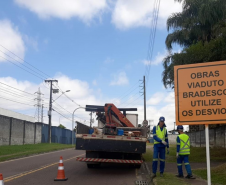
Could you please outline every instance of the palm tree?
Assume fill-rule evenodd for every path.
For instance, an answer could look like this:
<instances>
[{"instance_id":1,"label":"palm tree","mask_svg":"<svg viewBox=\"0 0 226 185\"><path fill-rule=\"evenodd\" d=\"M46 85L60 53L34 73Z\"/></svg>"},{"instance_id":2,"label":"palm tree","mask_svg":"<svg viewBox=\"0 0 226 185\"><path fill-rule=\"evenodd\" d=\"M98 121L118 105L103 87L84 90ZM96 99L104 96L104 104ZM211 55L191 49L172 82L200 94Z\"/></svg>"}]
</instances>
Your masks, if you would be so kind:
<instances>
[{"instance_id":1,"label":"palm tree","mask_svg":"<svg viewBox=\"0 0 226 185\"><path fill-rule=\"evenodd\" d=\"M208 43L212 40L217 38L221 36L226 29L226 4L225 0L174 0L181 3L183 8L182 12L174 13L168 18L167 23L167 28L168 32L172 30L168 35L165 42L167 48L170 54L163 60L163 68L164 66L163 76L162 80L165 87L167 88L168 86L173 87L173 68L175 64L180 65L184 63L181 61L175 61L177 57L176 57L171 53L173 44L178 44L183 48L183 52L185 52L185 49L199 42L203 44Z\"/></svg>"}]
</instances>

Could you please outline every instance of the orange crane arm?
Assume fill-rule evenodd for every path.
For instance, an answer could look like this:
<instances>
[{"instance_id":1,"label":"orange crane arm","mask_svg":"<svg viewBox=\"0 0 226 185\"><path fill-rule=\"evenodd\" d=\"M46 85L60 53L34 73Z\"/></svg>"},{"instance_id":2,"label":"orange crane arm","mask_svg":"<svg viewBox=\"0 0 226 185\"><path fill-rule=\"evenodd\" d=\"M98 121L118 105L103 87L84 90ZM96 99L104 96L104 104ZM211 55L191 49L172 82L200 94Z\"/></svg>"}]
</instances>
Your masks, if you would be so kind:
<instances>
[{"instance_id":1,"label":"orange crane arm","mask_svg":"<svg viewBox=\"0 0 226 185\"><path fill-rule=\"evenodd\" d=\"M125 117L114 104L107 103L109 104L105 104L104 111L105 109L106 123L113 123L112 118L111 111L115 113L117 116L120 122L127 126L128 127L134 127L134 126L126 117L126 115Z\"/></svg>"}]
</instances>

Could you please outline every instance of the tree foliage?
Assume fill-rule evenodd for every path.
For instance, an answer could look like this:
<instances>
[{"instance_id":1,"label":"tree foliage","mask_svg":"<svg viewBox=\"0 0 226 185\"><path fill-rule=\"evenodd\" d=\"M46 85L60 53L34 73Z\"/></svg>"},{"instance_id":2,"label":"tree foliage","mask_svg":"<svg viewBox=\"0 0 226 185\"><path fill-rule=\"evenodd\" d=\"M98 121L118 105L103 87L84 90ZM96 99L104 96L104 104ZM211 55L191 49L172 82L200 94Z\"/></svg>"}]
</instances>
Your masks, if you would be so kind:
<instances>
[{"instance_id":1,"label":"tree foliage","mask_svg":"<svg viewBox=\"0 0 226 185\"><path fill-rule=\"evenodd\" d=\"M67 128L63 125L61 124L57 127L64 129L65 129Z\"/></svg>"},{"instance_id":2,"label":"tree foliage","mask_svg":"<svg viewBox=\"0 0 226 185\"><path fill-rule=\"evenodd\" d=\"M226 49L224 45L226 42L226 4L225 0L174 0L183 3L183 8L182 12L173 14L168 18L167 23L167 27L168 31L172 31L167 37L165 43L167 48L170 54L164 59L163 64L164 70L162 76L162 80L165 87L174 87L174 66L177 65L189 64L206 62L217 61L226 59ZM172 53L172 44L179 44L182 48L182 53Z\"/></svg>"}]
</instances>

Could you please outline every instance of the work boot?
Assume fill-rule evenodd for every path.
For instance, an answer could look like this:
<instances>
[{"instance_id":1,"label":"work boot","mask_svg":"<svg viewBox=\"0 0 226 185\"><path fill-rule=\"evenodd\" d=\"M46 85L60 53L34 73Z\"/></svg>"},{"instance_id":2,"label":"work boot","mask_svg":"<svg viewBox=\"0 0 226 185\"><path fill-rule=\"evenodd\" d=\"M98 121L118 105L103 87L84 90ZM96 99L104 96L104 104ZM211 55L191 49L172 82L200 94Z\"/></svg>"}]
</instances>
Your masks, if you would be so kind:
<instances>
[{"instance_id":1,"label":"work boot","mask_svg":"<svg viewBox=\"0 0 226 185\"><path fill-rule=\"evenodd\" d=\"M179 174L177 174L176 177L180 178L184 178L184 176Z\"/></svg>"},{"instance_id":2,"label":"work boot","mask_svg":"<svg viewBox=\"0 0 226 185\"><path fill-rule=\"evenodd\" d=\"M156 174L153 173L151 176L152 179L156 177Z\"/></svg>"},{"instance_id":3,"label":"work boot","mask_svg":"<svg viewBox=\"0 0 226 185\"><path fill-rule=\"evenodd\" d=\"M192 175L188 175L184 178L193 179L194 179L196 178Z\"/></svg>"},{"instance_id":4,"label":"work boot","mask_svg":"<svg viewBox=\"0 0 226 185\"><path fill-rule=\"evenodd\" d=\"M160 177L163 177L163 173L160 173Z\"/></svg>"}]
</instances>

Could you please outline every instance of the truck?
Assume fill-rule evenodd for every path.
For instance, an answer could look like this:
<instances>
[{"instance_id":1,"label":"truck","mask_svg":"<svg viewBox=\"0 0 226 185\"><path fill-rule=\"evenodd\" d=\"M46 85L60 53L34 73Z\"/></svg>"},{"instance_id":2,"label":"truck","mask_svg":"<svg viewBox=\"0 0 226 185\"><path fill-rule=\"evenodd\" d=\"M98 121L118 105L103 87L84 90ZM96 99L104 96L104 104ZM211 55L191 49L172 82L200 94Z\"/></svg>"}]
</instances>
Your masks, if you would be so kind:
<instances>
[{"instance_id":1,"label":"truck","mask_svg":"<svg viewBox=\"0 0 226 185\"><path fill-rule=\"evenodd\" d=\"M85 150L85 157L77 157L76 159L77 161L86 162L88 168L92 168L97 167L101 165L101 163L121 163L130 164L137 168L140 168L143 162L142 158L142 154L146 152L147 132L147 128L145 125L138 127L138 114L127 114L126 111L137 111L137 108L117 108L114 104L110 103L106 103L104 106L86 105L85 111L96 112L98 123L98 127L94 129L77 121L76 136L76 150Z\"/></svg>"}]
</instances>

